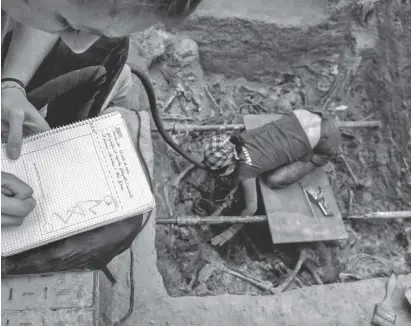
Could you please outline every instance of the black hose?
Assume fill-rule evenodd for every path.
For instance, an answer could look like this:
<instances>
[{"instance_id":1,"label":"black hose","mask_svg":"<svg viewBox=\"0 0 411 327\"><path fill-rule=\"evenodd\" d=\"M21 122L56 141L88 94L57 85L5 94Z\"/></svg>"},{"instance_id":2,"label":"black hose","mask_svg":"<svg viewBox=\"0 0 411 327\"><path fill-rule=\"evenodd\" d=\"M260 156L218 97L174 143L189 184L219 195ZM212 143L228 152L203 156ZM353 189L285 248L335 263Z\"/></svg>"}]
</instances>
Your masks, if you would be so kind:
<instances>
[{"instance_id":1,"label":"black hose","mask_svg":"<svg viewBox=\"0 0 411 327\"><path fill-rule=\"evenodd\" d=\"M157 109L156 98L154 89L150 81L148 76L142 71L133 65L130 65L131 71L134 74L140 79L147 94L148 99L151 113L156 126L160 134L168 145L175 151L181 155L187 160L199 168L206 170L209 170L209 168L196 160L189 154L178 146L172 139L165 130L160 116Z\"/></svg>"}]
</instances>

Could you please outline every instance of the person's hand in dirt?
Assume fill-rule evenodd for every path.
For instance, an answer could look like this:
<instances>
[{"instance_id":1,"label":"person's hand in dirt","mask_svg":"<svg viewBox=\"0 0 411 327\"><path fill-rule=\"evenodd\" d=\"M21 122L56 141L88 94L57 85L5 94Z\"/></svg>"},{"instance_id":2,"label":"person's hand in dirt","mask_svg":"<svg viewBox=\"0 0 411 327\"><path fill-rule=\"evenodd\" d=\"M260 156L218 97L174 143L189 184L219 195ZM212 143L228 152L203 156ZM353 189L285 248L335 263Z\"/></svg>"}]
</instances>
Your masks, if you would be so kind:
<instances>
[{"instance_id":1,"label":"person's hand in dirt","mask_svg":"<svg viewBox=\"0 0 411 327\"><path fill-rule=\"evenodd\" d=\"M22 224L25 217L29 215L34 209L36 205L36 201L33 197L33 189L14 175L5 172L1 172L1 188L2 192L1 197L1 227L14 226L18 226Z\"/></svg>"},{"instance_id":2,"label":"person's hand in dirt","mask_svg":"<svg viewBox=\"0 0 411 327\"><path fill-rule=\"evenodd\" d=\"M1 107L2 131L2 139L7 140L7 144L8 154L11 159L15 160L19 158L21 151L23 134L29 134L50 129L49 125L34 106L28 101L24 93L18 88L10 87L2 90L1 95L2 100Z\"/></svg>"},{"instance_id":3,"label":"person's hand in dirt","mask_svg":"<svg viewBox=\"0 0 411 327\"><path fill-rule=\"evenodd\" d=\"M245 207L241 213L241 216L245 217L249 216L253 216L257 210L257 206L258 202L256 184L256 178L252 178L250 179L246 179L241 182L242 187L244 192L245 203ZM226 230L222 233L211 239L211 244L215 246L222 246L236 235L242 228L244 224L233 224Z\"/></svg>"},{"instance_id":4,"label":"person's hand in dirt","mask_svg":"<svg viewBox=\"0 0 411 327\"><path fill-rule=\"evenodd\" d=\"M215 237L211 239L211 244L215 246L222 246L230 240L243 228L243 224L235 224L231 226L226 230L220 234Z\"/></svg>"}]
</instances>

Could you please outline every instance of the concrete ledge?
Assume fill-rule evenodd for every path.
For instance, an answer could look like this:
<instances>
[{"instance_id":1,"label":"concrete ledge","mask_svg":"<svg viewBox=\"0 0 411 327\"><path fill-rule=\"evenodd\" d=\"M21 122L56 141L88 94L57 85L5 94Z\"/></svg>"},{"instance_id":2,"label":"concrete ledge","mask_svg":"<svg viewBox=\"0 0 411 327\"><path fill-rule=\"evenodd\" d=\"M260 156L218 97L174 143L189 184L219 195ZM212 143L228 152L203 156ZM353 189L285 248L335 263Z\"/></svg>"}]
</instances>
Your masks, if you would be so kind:
<instances>
[{"instance_id":1,"label":"concrete ledge","mask_svg":"<svg viewBox=\"0 0 411 327\"><path fill-rule=\"evenodd\" d=\"M2 314L2 326L9 326L7 325L16 326L22 325L45 326L90 326L94 325L94 309L88 308L90 309L69 309L49 310L31 311L27 310L23 311L17 311L12 313L8 312Z\"/></svg>"},{"instance_id":2,"label":"concrete ledge","mask_svg":"<svg viewBox=\"0 0 411 327\"><path fill-rule=\"evenodd\" d=\"M95 305L98 295L98 283L96 279L96 272L89 271L85 272L72 272L8 277L2 278L1 289L2 325L91 325L94 323L96 314Z\"/></svg>"}]
</instances>

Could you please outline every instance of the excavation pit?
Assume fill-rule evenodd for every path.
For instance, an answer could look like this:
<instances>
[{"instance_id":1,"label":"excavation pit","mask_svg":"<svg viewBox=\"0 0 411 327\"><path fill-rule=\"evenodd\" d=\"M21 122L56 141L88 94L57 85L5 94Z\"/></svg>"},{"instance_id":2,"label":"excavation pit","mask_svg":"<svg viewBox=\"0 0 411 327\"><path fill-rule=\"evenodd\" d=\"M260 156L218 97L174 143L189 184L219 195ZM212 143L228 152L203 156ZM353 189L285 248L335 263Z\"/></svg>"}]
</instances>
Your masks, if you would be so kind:
<instances>
[{"instance_id":1,"label":"excavation pit","mask_svg":"<svg viewBox=\"0 0 411 327\"><path fill-rule=\"evenodd\" d=\"M160 113L166 123L209 124L241 124L243 114L279 113L299 107L313 107L335 115L341 120L381 120L381 129L343 129L341 135L344 153L354 172L362 181L362 187L356 186L344 164L338 161L327 166L327 172L342 215L380 211L409 210L411 205L410 154L410 113L411 94L405 90L410 86L411 72L408 60L411 46L410 4L403 1L376 2L368 13L354 5L337 1L337 5L325 12L322 20L292 26L280 25L275 22L234 17L222 19L210 15L191 20L158 60L150 67L150 74L156 87ZM221 247L210 245L210 239L226 229L229 225L209 226L195 226L157 225L156 234L157 265L168 293L172 297L230 294L266 295L271 294L219 269L219 263L259 280L281 285L287 275L279 265L293 269L303 248L311 248L320 260L315 269L323 284L346 282L389 275L393 271L399 274L410 273L410 220L392 220L344 221L349 240L273 246L267 223L247 224L240 233ZM154 132L155 166L154 170L157 205L156 218L167 218L174 215L209 215L222 204L234 186L232 179L214 177L196 168L176 185L176 178L190 164L166 145L159 135ZM204 138L209 138L212 133L187 132L173 134L173 139L199 160ZM244 205L240 189L220 215L238 215ZM293 283L287 290L319 284L318 280L303 268L298 276L302 283ZM186 93L169 102L179 81ZM258 214L266 213L261 203Z\"/></svg>"}]
</instances>

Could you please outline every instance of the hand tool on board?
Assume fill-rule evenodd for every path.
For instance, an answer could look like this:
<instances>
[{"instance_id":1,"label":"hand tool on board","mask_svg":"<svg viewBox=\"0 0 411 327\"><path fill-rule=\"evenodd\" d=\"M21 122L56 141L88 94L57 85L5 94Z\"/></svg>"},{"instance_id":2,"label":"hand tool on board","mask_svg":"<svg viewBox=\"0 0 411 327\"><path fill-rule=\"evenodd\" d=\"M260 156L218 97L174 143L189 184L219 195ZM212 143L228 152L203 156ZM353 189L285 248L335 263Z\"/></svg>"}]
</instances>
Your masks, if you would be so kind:
<instances>
[{"instance_id":1,"label":"hand tool on board","mask_svg":"<svg viewBox=\"0 0 411 327\"><path fill-rule=\"evenodd\" d=\"M324 197L325 193L321 187L318 187L318 192L317 192L311 187L310 187L306 189L307 194L311 201L318 205L324 216L329 217L334 215L333 212L328 210L328 206L326 202Z\"/></svg>"},{"instance_id":2,"label":"hand tool on board","mask_svg":"<svg viewBox=\"0 0 411 327\"><path fill-rule=\"evenodd\" d=\"M315 220L317 225L319 226L319 224L318 219L310 201L306 190L300 181L299 184L301 188L305 198L306 202L306 203L310 209L311 212Z\"/></svg>"}]
</instances>

